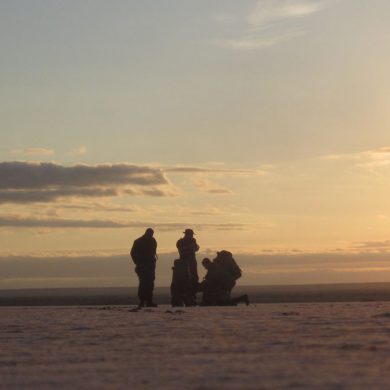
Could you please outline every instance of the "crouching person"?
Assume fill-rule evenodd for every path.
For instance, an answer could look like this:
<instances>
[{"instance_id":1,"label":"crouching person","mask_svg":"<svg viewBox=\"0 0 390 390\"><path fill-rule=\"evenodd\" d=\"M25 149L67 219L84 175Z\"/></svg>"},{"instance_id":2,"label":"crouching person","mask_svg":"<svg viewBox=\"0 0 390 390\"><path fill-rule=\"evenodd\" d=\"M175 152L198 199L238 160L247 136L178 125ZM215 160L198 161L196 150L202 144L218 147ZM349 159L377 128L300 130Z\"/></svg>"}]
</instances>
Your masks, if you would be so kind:
<instances>
[{"instance_id":1,"label":"crouching person","mask_svg":"<svg viewBox=\"0 0 390 390\"><path fill-rule=\"evenodd\" d=\"M207 306L233 306L242 303L249 304L249 299L247 294L235 298L231 298L231 292L235 285L237 279L241 277L242 272L236 263L231 253L227 251L217 252L217 257L212 261L207 258L203 259L202 264L207 271L203 281L200 285L200 290L203 292L202 305Z\"/></svg>"}]
</instances>

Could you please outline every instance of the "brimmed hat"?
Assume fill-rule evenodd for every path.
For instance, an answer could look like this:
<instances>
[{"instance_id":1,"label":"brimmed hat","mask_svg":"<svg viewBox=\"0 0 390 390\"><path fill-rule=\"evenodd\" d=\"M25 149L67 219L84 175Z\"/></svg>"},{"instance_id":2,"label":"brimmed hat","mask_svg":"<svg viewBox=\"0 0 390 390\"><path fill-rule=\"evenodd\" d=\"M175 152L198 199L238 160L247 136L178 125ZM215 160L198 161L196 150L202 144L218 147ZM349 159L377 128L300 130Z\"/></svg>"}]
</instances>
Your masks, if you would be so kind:
<instances>
[{"instance_id":1,"label":"brimmed hat","mask_svg":"<svg viewBox=\"0 0 390 390\"><path fill-rule=\"evenodd\" d=\"M183 233L187 235L187 234L191 234L194 235L195 234L193 230L191 229L185 229L185 231Z\"/></svg>"}]
</instances>

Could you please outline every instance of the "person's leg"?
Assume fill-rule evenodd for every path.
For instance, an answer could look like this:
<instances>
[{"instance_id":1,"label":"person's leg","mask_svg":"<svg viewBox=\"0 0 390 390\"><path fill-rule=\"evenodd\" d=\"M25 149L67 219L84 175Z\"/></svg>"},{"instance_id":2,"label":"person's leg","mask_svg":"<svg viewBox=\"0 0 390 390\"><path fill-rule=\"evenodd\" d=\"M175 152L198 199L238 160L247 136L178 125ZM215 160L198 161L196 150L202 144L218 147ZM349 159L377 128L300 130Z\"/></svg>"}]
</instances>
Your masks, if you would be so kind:
<instances>
[{"instance_id":1,"label":"person's leg","mask_svg":"<svg viewBox=\"0 0 390 390\"><path fill-rule=\"evenodd\" d=\"M249 299L247 294L240 296L236 298L231 298L230 295L231 291L229 290L219 290L218 293L218 305L221 306L235 306L239 303L244 303L249 306Z\"/></svg>"},{"instance_id":2,"label":"person's leg","mask_svg":"<svg viewBox=\"0 0 390 390\"><path fill-rule=\"evenodd\" d=\"M248 305L250 304L248 295L246 293L245 295L239 296L240 297L230 299L231 304L236 305L239 303L246 303L244 304Z\"/></svg>"},{"instance_id":3,"label":"person's leg","mask_svg":"<svg viewBox=\"0 0 390 390\"><path fill-rule=\"evenodd\" d=\"M145 293L146 303L148 307L157 307L157 306L153 301L154 282L155 278L155 267L150 267L147 271L145 275Z\"/></svg>"},{"instance_id":4,"label":"person's leg","mask_svg":"<svg viewBox=\"0 0 390 390\"><path fill-rule=\"evenodd\" d=\"M207 290L203 292L202 303L201 301L201 306L218 306L218 304L217 297L215 292L209 291L207 291Z\"/></svg>"},{"instance_id":5,"label":"person's leg","mask_svg":"<svg viewBox=\"0 0 390 390\"><path fill-rule=\"evenodd\" d=\"M172 291L171 294L171 306L174 307L183 307L184 305L183 300L180 294L176 291Z\"/></svg>"},{"instance_id":6,"label":"person's leg","mask_svg":"<svg viewBox=\"0 0 390 390\"><path fill-rule=\"evenodd\" d=\"M138 270L137 274L139 281L138 291L139 307L143 307L144 306L146 301L145 286L145 278L143 274L144 273L139 270Z\"/></svg>"}]
</instances>

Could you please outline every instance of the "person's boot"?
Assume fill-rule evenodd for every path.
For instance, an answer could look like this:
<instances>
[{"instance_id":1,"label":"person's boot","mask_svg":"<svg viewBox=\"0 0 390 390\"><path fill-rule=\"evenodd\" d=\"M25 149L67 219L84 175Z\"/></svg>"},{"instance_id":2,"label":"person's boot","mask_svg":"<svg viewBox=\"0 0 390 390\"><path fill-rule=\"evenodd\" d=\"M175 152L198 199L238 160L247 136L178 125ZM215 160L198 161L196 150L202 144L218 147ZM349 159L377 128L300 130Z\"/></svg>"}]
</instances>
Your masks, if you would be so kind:
<instances>
[{"instance_id":1,"label":"person's boot","mask_svg":"<svg viewBox=\"0 0 390 390\"><path fill-rule=\"evenodd\" d=\"M146 303L146 307L158 307L158 305L151 301L149 301Z\"/></svg>"},{"instance_id":2,"label":"person's boot","mask_svg":"<svg viewBox=\"0 0 390 390\"><path fill-rule=\"evenodd\" d=\"M141 300L138 305L138 309L140 309L145 306L145 302L142 300Z\"/></svg>"}]
</instances>

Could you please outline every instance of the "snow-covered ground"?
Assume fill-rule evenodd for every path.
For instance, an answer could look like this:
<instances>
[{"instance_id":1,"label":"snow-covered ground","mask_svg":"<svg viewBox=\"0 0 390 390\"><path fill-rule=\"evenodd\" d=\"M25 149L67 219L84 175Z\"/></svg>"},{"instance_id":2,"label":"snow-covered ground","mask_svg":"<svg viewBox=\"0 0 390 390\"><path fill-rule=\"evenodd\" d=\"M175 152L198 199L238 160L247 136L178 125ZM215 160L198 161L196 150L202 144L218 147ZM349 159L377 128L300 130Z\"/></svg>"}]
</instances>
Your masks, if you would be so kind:
<instances>
[{"instance_id":1,"label":"snow-covered ground","mask_svg":"<svg viewBox=\"0 0 390 390\"><path fill-rule=\"evenodd\" d=\"M243 389L278 389L282 388L311 389L390 389L390 303L370 302L366 303L261 304L247 306L211 308L200 307L177 309L166 306L134 312L125 307L0 307L0 389L7 389Z\"/></svg>"}]
</instances>

